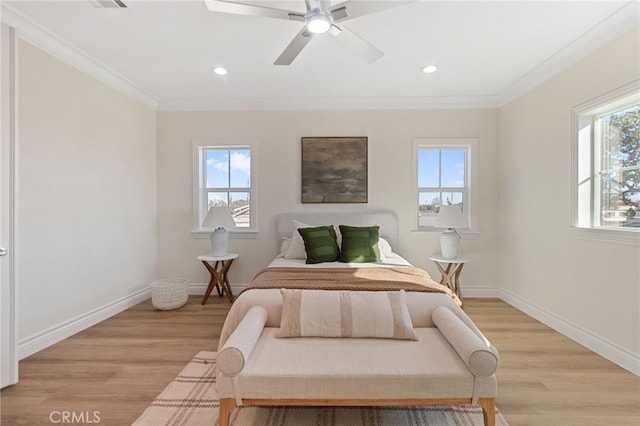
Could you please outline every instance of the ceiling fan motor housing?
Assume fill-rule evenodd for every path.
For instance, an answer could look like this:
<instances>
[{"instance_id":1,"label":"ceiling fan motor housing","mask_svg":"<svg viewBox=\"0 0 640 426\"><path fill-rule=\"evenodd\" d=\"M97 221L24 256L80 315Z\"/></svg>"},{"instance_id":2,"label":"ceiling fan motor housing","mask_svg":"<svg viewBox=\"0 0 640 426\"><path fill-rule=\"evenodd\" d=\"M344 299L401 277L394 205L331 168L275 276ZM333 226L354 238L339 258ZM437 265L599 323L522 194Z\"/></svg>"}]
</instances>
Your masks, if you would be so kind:
<instances>
[{"instance_id":1,"label":"ceiling fan motor housing","mask_svg":"<svg viewBox=\"0 0 640 426\"><path fill-rule=\"evenodd\" d=\"M391 2L362 1L349 12L348 9L352 0L345 0L332 6L329 0L304 0L306 7L306 13L247 3L235 0L204 0L208 9L215 12L226 13L249 16L255 16L304 22L304 26L298 33L275 61L273 65L290 65L299 54L316 34L329 33L342 45L367 63L372 63L383 57L383 52L364 39L347 28L339 25L348 19L359 17L382 10L411 2L417 0L395 0ZM381 8L380 3L385 3Z\"/></svg>"},{"instance_id":2,"label":"ceiling fan motor housing","mask_svg":"<svg viewBox=\"0 0 640 426\"><path fill-rule=\"evenodd\" d=\"M318 11L314 11L307 14L306 21L306 26L309 32L316 34L320 34L328 32L331 27L333 23L332 17L330 13L326 12Z\"/></svg>"}]
</instances>

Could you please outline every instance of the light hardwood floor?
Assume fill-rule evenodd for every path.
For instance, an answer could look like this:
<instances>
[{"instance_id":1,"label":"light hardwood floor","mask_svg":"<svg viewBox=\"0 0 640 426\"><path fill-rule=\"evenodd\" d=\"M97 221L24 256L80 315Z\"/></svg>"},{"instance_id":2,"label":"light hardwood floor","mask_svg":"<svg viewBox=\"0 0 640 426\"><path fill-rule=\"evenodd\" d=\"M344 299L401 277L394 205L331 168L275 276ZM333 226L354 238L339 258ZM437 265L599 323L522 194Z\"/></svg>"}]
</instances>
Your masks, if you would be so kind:
<instances>
[{"instance_id":1,"label":"light hardwood floor","mask_svg":"<svg viewBox=\"0 0 640 426\"><path fill-rule=\"evenodd\" d=\"M1 391L1 425L38 425L60 420L60 411L82 413L95 424L119 426L130 425L199 350L216 351L218 335L231 303L213 295L205 306L200 305L200 297L192 296L187 306L175 311L155 311L147 301L36 354L20 362L20 383ZM640 379L527 316L504 302L494 299L465 299L465 310L501 352L501 362L498 372L499 388L498 407L511 426L591 426L640 426ZM99 422L95 421L94 412L98 412Z\"/></svg>"}]
</instances>

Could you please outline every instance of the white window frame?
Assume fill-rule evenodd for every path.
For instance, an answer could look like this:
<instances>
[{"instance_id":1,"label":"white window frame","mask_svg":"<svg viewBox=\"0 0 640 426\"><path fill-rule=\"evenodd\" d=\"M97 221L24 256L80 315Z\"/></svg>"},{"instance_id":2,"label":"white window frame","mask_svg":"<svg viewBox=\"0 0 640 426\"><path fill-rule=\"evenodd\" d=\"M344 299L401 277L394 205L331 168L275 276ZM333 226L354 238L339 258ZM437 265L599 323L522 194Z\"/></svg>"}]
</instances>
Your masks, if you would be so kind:
<instances>
[{"instance_id":1,"label":"white window frame","mask_svg":"<svg viewBox=\"0 0 640 426\"><path fill-rule=\"evenodd\" d=\"M600 172L598 167L599 161L599 150L596 141L597 121L600 116L614 112L634 103L640 102L640 79L572 108L572 140L571 155L572 159L571 176L571 208L570 227L577 238L597 240L625 244L640 245L640 228L607 227L600 224L599 204L599 179L594 179Z\"/></svg>"},{"instance_id":2,"label":"white window frame","mask_svg":"<svg viewBox=\"0 0 640 426\"><path fill-rule=\"evenodd\" d=\"M256 175L256 142L253 140L198 140L193 142L193 222L191 234L195 238L209 238L212 229L203 228L201 224L204 220L208 211L208 195L205 183L205 170L206 166L205 151L208 148L221 149L249 149L251 154L250 177L250 207L251 211L249 227L240 227L229 230L230 238L255 238L258 232L257 225L257 205L256 198L257 188L256 184L257 180Z\"/></svg>"},{"instance_id":3,"label":"white window frame","mask_svg":"<svg viewBox=\"0 0 640 426\"><path fill-rule=\"evenodd\" d=\"M477 150L478 142L478 138L455 138L447 139L415 138L412 142L413 156L412 160L413 172L413 195L412 197L413 205L414 229L422 232L442 232L442 228L431 226L420 226L419 221L419 194L421 190L418 186L418 150L423 149L466 149L465 180L466 180L464 188L449 188L453 191L463 193L463 199L464 213L467 219L468 227L458 229L459 233L469 235L477 233L478 225L478 220L476 210L477 202L478 184L477 171L478 167Z\"/></svg>"}]
</instances>

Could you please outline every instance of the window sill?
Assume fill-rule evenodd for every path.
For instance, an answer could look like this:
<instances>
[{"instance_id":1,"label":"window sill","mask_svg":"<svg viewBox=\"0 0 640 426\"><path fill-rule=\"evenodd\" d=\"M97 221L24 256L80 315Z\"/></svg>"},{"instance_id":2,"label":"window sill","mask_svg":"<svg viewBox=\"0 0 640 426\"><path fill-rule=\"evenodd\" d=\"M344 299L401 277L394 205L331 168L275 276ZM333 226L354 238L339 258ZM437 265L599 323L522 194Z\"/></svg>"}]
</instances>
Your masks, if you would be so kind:
<instances>
[{"instance_id":1,"label":"window sill","mask_svg":"<svg viewBox=\"0 0 640 426\"><path fill-rule=\"evenodd\" d=\"M640 231L634 230L617 230L601 228L586 228L572 227L568 229L573 238L584 240L598 241L608 243L616 244L640 246Z\"/></svg>"},{"instance_id":2,"label":"window sill","mask_svg":"<svg viewBox=\"0 0 640 426\"><path fill-rule=\"evenodd\" d=\"M480 231L470 230L457 230L458 233L463 240L474 240L478 238L480 234ZM443 230L442 228L420 228L416 229L412 229L411 232L430 234L438 237L442 234Z\"/></svg>"},{"instance_id":3,"label":"window sill","mask_svg":"<svg viewBox=\"0 0 640 426\"><path fill-rule=\"evenodd\" d=\"M258 234L258 230L248 230L244 231L228 231L229 239L257 239ZM198 230L191 230L191 237L195 239L209 239L212 231Z\"/></svg>"}]
</instances>

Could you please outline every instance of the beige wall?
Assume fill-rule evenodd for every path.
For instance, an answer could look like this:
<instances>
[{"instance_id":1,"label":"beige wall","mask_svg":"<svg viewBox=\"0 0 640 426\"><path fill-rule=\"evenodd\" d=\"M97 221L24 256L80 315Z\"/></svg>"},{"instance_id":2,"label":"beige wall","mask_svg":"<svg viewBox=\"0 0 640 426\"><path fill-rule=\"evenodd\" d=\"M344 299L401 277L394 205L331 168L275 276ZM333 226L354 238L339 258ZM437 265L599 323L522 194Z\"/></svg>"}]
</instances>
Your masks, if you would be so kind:
<instances>
[{"instance_id":1,"label":"beige wall","mask_svg":"<svg viewBox=\"0 0 640 426\"><path fill-rule=\"evenodd\" d=\"M195 257L208 251L208 239L195 239L189 234L192 227L192 140L240 140L251 139L257 141L257 204L259 233L256 239L230 239L230 251L239 251L240 257L231 269L231 284L245 284L278 253L274 224L278 213L321 209L332 211L351 209L390 209L396 212L400 222L399 252L417 266L426 268L436 277L440 277L426 257L439 252L439 235L414 231L412 179L412 139L419 137L477 137L479 154L479 233L463 241L463 249L474 261L465 268L463 283L466 290L484 291L497 288L497 168L497 150L498 114L496 110L424 110L416 111L205 112L158 112L158 257L160 277L183 276L196 283L207 282L207 272ZM300 140L301 136L368 136L369 200L368 204L338 205L300 204Z\"/></svg>"},{"instance_id":2,"label":"beige wall","mask_svg":"<svg viewBox=\"0 0 640 426\"><path fill-rule=\"evenodd\" d=\"M640 354L640 250L638 244L625 244L579 239L577 233L570 228L571 184L571 111L573 107L639 78L640 51L638 30L634 30L501 109L500 118L500 284L506 300L550 324L606 355L637 364Z\"/></svg>"},{"instance_id":3,"label":"beige wall","mask_svg":"<svg viewBox=\"0 0 640 426\"><path fill-rule=\"evenodd\" d=\"M400 220L400 245L395 249L412 262L438 276L427 256L438 252L438 235L413 231L412 138L478 138L478 233L464 236L463 250L474 261L466 267L462 278L465 295L497 295L618 362L638 363L639 349L640 254L638 246L577 239L570 227L570 108L639 77L637 29L499 110L324 111L282 112L154 112L22 41L19 52L17 272L19 338L23 340L86 315L146 287L153 279L178 276L203 284L209 277L195 256L208 251L208 239L192 238L192 140L256 140L258 233L255 239L231 239L229 249L241 253L231 272L231 284L244 285L276 255L275 224L277 213L308 210L392 209ZM369 136L369 203L362 205L304 205L300 203L300 137L305 136L350 136Z\"/></svg>"},{"instance_id":4,"label":"beige wall","mask_svg":"<svg viewBox=\"0 0 640 426\"><path fill-rule=\"evenodd\" d=\"M18 47L18 109L16 285L18 292L17 314L19 342L35 338L52 327L75 321L148 286L156 273L156 113L22 40Z\"/></svg>"}]
</instances>

